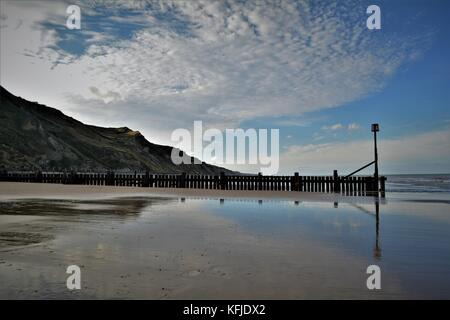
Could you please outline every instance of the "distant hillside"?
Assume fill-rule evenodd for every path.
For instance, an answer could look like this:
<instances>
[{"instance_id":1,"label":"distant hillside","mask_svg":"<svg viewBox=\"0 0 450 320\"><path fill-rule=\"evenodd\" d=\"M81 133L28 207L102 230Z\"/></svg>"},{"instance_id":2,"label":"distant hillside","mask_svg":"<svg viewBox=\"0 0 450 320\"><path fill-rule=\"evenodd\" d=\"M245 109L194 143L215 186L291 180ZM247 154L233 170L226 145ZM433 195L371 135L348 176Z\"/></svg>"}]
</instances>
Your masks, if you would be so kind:
<instances>
[{"instance_id":1,"label":"distant hillside","mask_svg":"<svg viewBox=\"0 0 450 320\"><path fill-rule=\"evenodd\" d=\"M59 110L25 100L10 93L0 86L0 167L10 169L27 170L31 169L54 170L73 169L82 171L91 170L148 170L153 173L177 173L182 172L204 174L216 174L222 171L227 172L231 171L219 167L207 164L195 165L174 165L170 159L172 147L154 144L146 140L143 135L126 127L118 128L108 128L86 125L72 118L65 115Z\"/></svg>"}]
</instances>

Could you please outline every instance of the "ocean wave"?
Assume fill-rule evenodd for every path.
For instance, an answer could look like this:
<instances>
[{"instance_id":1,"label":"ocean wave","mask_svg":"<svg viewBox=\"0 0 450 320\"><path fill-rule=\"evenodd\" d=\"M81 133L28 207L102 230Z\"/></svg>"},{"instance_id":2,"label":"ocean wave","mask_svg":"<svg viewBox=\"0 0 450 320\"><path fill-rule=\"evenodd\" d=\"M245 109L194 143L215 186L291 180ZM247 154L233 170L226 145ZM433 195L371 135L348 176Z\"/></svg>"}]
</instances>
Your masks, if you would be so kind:
<instances>
[{"instance_id":1,"label":"ocean wave","mask_svg":"<svg viewBox=\"0 0 450 320\"><path fill-rule=\"evenodd\" d=\"M386 186L386 191L391 192L420 192L437 193L435 192L444 193L450 193L450 175L396 175L387 177Z\"/></svg>"}]
</instances>

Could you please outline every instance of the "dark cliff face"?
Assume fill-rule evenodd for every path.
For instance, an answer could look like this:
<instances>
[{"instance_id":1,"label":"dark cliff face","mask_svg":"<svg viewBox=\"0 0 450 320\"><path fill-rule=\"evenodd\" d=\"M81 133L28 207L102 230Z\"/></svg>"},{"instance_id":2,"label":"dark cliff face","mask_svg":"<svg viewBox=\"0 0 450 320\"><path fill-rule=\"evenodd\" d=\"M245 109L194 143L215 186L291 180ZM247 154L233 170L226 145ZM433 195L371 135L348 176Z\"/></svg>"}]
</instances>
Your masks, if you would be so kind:
<instances>
[{"instance_id":1,"label":"dark cliff face","mask_svg":"<svg viewBox=\"0 0 450 320\"><path fill-rule=\"evenodd\" d=\"M0 166L7 169L30 170L56 170L73 169L82 171L89 170L147 170L154 173L178 173L182 172L204 174L216 174L222 171L231 172L225 169L207 164L195 165L176 165L172 163L171 158L172 147L154 144L148 141L138 132L125 127L119 128L106 128L87 125L65 115L61 111L16 97L0 86Z\"/></svg>"}]
</instances>

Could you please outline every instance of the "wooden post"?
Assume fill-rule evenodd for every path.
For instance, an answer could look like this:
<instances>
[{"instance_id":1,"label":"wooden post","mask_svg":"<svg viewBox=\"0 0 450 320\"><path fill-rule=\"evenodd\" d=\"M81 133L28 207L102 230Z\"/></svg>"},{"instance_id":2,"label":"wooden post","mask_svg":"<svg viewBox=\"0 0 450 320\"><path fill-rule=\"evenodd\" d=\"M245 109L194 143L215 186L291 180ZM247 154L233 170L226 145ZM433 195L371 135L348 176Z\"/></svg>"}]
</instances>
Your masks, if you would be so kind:
<instances>
[{"instance_id":1,"label":"wooden post","mask_svg":"<svg viewBox=\"0 0 450 320\"><path fill-rule=\"evenodd\" d=\"M372 196L373 194L373 182L374 178L373 176L369 176L368 178L367 176L367 187L368 195Z\"/></svg>"},{"instance_id":2,"label":"wooden post","mask_svg":"<svg viewBox=\"0 0 450 320\"><path fill-rule=\"evenodd\" d=\"M224 172L220 172L220 181L219 179L220 188L221 190L225 190L226 186L226 177Z\"/></svg>"},{"instance_id":3,"label":"wooden post","mask_svg":"<svg viewBox=\"0 0 450 320\"><path fill-rule=\"evenodd\" d=\"M36 174L35 182L40 183L44 182L43 181L43 178L42 171L39 170Z\"/></svg>"},{"instance_id":4,"label":"wooden post","mask_svg":"<svg viewBox=\"0 0 450 320\"><path fill-rule=\"evenodd\" d=\"M375 124L372 124L371 131L373 132L374 136L374 154L375 170L374 175L375 181L375 190L373 190L373 191L378 193L379 189L379 181L378 162L377 142L377 133L379 130L379 126L376 122Z\"/></svg>"},{"instance_id":5,"label":"wooden post","mask_svg":"<svg viewBox=\"0 0 450 320\"><path fill-rule=\"evenodd\" d=\"M186 188L186 172L183 172L180 176L180 183L179 187L182 188Z\"/></svg>"},{"instance_id":6,"label":"wooden post","mask_svg":"<svg viewBox=\"0 0 450 320\"><path fill-rule=\"evenodd\" d=\"M380 181L381 185L380 192L381 190L381 197L383 197L384 199L385 195L385 185L386 177L382 176L384 177L381 177Z\"/></svg>"},{"instance_id":7,"label":"wooden post","mask_svg":"<svg viewBox=\"0 0 450 320\"><path fill-rule=\"evenodd\" d=\"M215 190L219 189L219 176L215 175L214 176L213 189L217 189Z\"/></svg>"},{"instance_id":8,"label":"wooden post","mask_svg":"<svg viewBox=\"0 0 450 320\"><path fill-rule=\"evenodd\" d=\"M7 172L6 170L2 170L1 172L1 176L0 181L7 181Z\"/></svg>"},{"instance_id":9,"label":"wooden post","mask_svg":"<svg viewBox=\"0 0 450 320\"><path fill-rule=\"evenodd\" d=\"M153 174L149 174L148 177L148 187L153 187L154 180L153 179Z\"/></svg>"},{"instance_id":10,"label":"wooden post","mask_svg":"<svg viewBox=\"0 0 450 320\"><path fill-rule=\"evenodd\" d=\"M296 172L294 173L293 186L292 190L295 191L300 191L300 185L299 176L299 172Z\"/></svg>"},{"instance_id":11,"label":"wooden post","mask_svg":"<svg viewBox=\"0 0 450 320\"><path fill-rule=\"evenodd\" d=\"M350 185L349 186L349 191L350 195L352 195L353 197L354 193L354 179L355 181L354 177L348 177L350 178L349 181Z\"/></svg>"},{"instance_id":12,"label":"wooden post","mask_svg":"<svg viewBox=\"0 0 450 320\"><path fill-rule=\"evenodd\" d=\"M69 174L68 184L75 184L75 173L72 169Z\"/></svg>"},{"instance_id":13,"label":"wooden post","mask_svg":"<svg viewBox=\"0 0 450 320\"><path fill-rule=\"evenodd\" d=\"M260 171L258 174L257 186L256 190L262 190L262 174Z\"/></svg>"},{"instance_id":14,"label":"wooden post","mask_svg":"<svg viewBox=\"0 0 450 320\"><path fill-rule=\"evenodd\" d=\"M147 169L143 177L142 187L149 187L149 172Z\"/></svg>"},{"instance_id":15,"label":"wooden post","mask_svg":"<svg viewBox=\"0 0 450 320\"><path fill-rule=\"evenodd\" d=\"M338 172L337 170L334 170L333 173L334 192L336 193L340 193L340 188Z\"/></svg>"}]
</instances>

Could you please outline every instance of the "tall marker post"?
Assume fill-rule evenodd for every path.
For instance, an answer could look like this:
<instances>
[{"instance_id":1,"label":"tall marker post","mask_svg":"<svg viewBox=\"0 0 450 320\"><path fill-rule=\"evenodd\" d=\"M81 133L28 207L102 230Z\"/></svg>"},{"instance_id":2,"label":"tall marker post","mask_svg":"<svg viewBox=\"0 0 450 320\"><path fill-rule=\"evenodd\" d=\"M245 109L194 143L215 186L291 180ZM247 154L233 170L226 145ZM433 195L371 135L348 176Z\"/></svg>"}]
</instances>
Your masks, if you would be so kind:
<instances>
[{"instance_id":1,"label":"tall marker post","mask_svg":"<svg viewBox=\"0 0 450 320\"><path fill-rule=\"evenodd\" d=\"M376 189L377 194L379 190L379 180L378 165L378 161L377 142L377 132L379 132L379 124L377 123L375 123L371 125L371 130L374 134L374 154L375 160L374 158L375 169L374 178L375 178L377 190Z\"/></svg>"}]
</instances>

